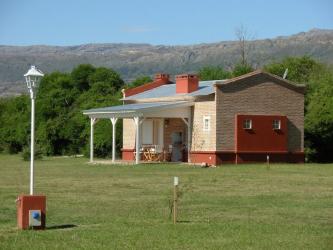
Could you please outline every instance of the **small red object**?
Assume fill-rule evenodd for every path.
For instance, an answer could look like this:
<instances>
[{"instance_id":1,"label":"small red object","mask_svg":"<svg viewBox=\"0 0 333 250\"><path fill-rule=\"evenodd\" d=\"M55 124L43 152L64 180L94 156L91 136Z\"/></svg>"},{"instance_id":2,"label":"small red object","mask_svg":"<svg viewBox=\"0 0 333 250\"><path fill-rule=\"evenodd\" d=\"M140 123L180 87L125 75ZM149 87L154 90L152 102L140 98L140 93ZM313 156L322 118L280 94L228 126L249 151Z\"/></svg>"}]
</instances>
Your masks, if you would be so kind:
<instances>
[{"instance_id":1,"label":"small red object","mask_svg":"<svg viewBox=\"0 0 333 250\"><path fill-rule=\"evenodd\" d=\"M45 229L46 219L46 196L42 195L19 195L16 201L17 207L17 224L19 229L30 229L28 228L37 229ZM29 226L29 211L32 210L40 210L41 214L41 225L39 226Z\"/></svg>"}]
</instances>

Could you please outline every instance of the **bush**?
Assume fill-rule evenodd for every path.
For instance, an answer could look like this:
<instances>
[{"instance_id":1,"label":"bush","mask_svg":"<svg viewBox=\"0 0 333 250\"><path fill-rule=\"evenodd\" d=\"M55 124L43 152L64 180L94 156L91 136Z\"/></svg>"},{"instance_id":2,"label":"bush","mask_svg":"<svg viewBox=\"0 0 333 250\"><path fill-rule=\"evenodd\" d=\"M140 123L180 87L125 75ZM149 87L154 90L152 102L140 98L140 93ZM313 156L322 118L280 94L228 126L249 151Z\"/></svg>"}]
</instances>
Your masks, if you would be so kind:
<instances>
[{"instance_id":1,"label":"bush","mask_svg":"<svg viewBox=\"0 0 333 250\"><path fill-rule=\"evenodd\" d=\"M29 161L30 159L30 149L29 147L25 147L22 152L22 156L24 161ZM34 157L35 155L34 159L36 160L38 160L42 159L43 156L42 151L37 148L35 150Z\"/></svg>"}]
</instances>

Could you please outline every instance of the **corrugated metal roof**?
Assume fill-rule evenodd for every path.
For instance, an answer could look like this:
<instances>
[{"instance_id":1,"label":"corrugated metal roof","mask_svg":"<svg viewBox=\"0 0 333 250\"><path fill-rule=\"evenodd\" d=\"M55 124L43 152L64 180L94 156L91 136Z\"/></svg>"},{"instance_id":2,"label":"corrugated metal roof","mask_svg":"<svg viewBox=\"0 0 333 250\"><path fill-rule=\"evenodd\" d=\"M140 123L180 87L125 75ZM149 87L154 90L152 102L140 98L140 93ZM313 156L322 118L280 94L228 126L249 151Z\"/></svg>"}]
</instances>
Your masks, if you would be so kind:
<instances>
[{"instance_id":1,"label":"corrugated metal roof","mask_svg":"<svg viewBox=\"0 0 333 250\"><path fill-rule=\"evenodd\" d=\"M214 93L214 84L218 81L225 81L223 80L214 80L212 81L200 81L199 84L199 89L196 91L186 94L177 94L176 91L176 84L166 84L161 86L141 93L131 96L127 97L121 100L135 100L139 99L156 98L165 97L186 96L197 96L208 95Z\"/></svg>"},{"instance_id":2,"label":"corrugated metal roof","mask_svg":"<svg viewBox=\"0 0 333 250\"><path fill-rule=\"evenodd\" d=\"M173 108L186 106L190 106L191 102L184 101L180 101L178 102L165 102L143 103L130 104L115 106L100 108L85 110L84 109L83 114L89 115L90 114L95 114L106 113L110 114L115 113L115 114L124 113L133 113L158 110L169 108Z\"/></svg>"}]
</instances>

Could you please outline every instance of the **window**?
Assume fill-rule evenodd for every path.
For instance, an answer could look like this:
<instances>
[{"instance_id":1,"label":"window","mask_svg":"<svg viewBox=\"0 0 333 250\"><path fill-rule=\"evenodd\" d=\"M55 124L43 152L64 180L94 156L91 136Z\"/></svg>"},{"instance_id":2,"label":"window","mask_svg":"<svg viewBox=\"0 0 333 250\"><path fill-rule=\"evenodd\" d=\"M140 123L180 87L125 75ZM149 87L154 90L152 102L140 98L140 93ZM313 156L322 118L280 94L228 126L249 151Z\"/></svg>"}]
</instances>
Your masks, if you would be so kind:
<instances>
[{"instance_id":1,"label":"window","mask_svg":"<svg viewBox=\"0 0 333 250\"><path fill-rule=\"evenodd\" d=\"M203 131L210 131L210 116L204 116L203 119Z\"/></svg>"},{"instance_id":2,"label":"window","mask_svg":"<svg viewBox=\"0 0 333 250\"><path fill-rule=\"evenodd\" d=\"M273 120L273 129L276 130L280 130L281 128L281 120Z\"/></svg>"},{"instance_id":3,"label":"window","mask_svg":"<svg viewBox=\"0 0 333 250\"><path fill-rule=\"evenodd\" d=\"M243 129L252 129L252 121L253 120L247 119L243 121Z\"/></svg>"},{"instance_id":4,"label":"window","mask_svg":"<svg viewBox=\"0 0 333 250\"><path fill-rule=\"evenodd\" d=\"M147 120L149 119L145 120L144 121L141 126L141 132L142 130L141 139L142 144L146 145L146 144L150 145L153 144L153 120Z\"/></svg>"}]
</instances>

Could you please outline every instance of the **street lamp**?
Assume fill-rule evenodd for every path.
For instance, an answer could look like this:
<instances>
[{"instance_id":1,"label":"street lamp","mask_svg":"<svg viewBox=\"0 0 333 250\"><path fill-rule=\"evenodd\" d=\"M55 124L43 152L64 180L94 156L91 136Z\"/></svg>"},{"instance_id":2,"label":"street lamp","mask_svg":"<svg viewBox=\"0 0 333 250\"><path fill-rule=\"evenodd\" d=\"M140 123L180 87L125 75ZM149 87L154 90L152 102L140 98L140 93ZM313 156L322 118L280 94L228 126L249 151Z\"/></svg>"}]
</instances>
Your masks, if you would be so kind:
<instances>
[{"instance_id":1,"label":"street lamp","mask_svg":"<svg viewBox=\"0 0 333 250\"><path fill-rule=\"evenodd\" d=\"M35 101L36 93L38 86L39 83L44 74L34 66L32 65L30 69L28 71L24 76L26 81L27 86L30 92L31 104L31 149L30 170L30 195L33 195L34 179L34 146L35 114Z\"/></svg>"},{"instance_id":2,"label":"street lamp","mask_svg":"<svg viewBox=\"0 0 333 250\"><path fill-rule=\"evenodd\" d=\"M34 66L32 66L25 75L24 75L28 89L29 89L31 101L31 150L30 173L30 195L25 195L23 194L19 195L16 201L17 211L17 224L19 229L45 229L46 219L46 195L34 195L34 189L33 191L34 183L34 136L35 114L35 101L37 88L40 81L44 74Z\"/></svg>"}]
</instances>

